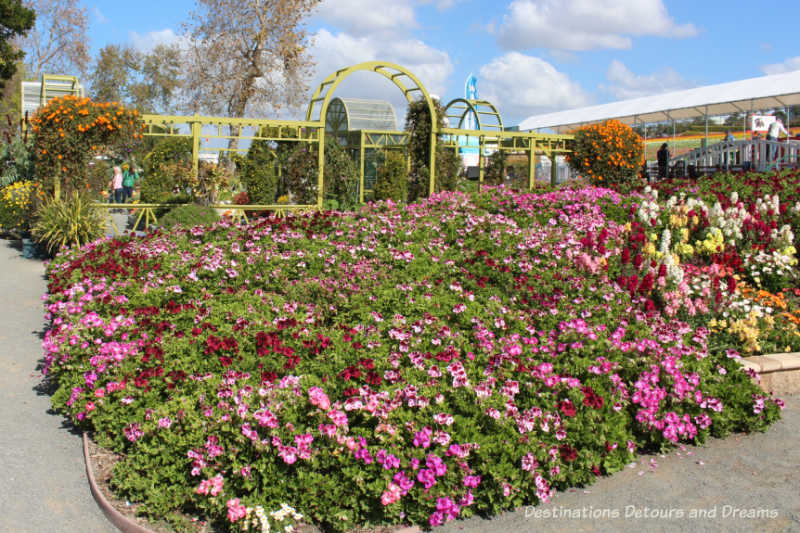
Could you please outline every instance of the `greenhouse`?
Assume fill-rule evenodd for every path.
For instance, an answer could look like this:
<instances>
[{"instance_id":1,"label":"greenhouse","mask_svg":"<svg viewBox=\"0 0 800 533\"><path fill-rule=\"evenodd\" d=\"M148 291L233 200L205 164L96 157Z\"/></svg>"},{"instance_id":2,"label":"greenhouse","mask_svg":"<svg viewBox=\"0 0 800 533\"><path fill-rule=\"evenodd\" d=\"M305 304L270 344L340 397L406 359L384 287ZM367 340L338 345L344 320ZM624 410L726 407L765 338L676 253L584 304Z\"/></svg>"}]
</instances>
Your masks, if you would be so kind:
<instances>
[{"instance_id":1,"label":"greenhouse","mask_svg":"<svg viewBox=\"0 0 800 533\"><path fill-rule=\"evenodd\" d=\"M326 136L330 136L346 149L360 167L363 180L359 185L359 197L361 202L372 197L377 177L377 170L382 162L385 149L392 147L405 147L407 134L398 130L396 112L389 101L335 97L328 107L325 123Z\"/></svg>"}]
</instances>

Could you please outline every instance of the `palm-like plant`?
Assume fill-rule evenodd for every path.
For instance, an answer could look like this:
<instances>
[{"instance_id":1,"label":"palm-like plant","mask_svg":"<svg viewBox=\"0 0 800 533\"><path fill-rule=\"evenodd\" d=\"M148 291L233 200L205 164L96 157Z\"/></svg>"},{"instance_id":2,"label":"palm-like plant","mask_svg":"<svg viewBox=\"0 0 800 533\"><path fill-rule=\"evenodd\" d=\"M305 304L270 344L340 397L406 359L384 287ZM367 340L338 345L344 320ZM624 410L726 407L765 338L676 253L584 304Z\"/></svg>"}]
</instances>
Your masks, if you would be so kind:
<instances>
[{"instance_id":1,"label":"palm-like plant","mask_svg":"<svg viewBox=\"0 0 800 533\"><path fill-rule=\"evenodd\" d=\"M68 199L52 199L40 208L37 214L37 219L31 231L35 239L46 247L49 253L53 254L61 248L74 246L79 247L102 236L105 222L100 212L91 206L91 200L81 195L76 190Z\"/></svg>"}]
</instances>

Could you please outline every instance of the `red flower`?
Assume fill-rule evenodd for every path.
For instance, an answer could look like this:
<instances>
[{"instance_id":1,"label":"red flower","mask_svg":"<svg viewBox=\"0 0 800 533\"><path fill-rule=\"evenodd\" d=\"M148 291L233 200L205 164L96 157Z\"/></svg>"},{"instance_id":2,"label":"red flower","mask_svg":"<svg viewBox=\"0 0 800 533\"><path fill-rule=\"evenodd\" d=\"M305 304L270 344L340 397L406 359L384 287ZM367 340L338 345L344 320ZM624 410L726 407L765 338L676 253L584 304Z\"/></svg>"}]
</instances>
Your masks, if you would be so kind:
<instances>
[{"instance_id":1,"label":"red flower","mask_svg":"<svg viewBox=\"0 0 800 533\"><path fill-rule=\"evenodd\" d=\"M584 396L583 404L588 407L591 407L595 409L599 409L603 407L604 402L603 398L599 395L589 386L582 387L582 389Z\"/></svg>"},{"instance_id":2,"label":"red flower","mask_svg":"<svg viewBox=\"0 0 800 533\"><path fill-rule=\"evenodd\" d=\"M568 399L563 401L559 402L558 406L560 411L566 416L571 417L575 416L577 411L573 403Z\"/></svg>"},{"instance_id":3,"label":"red flower","mask_svg":"<svg viewBox=\"0 0 800 533\"><path fill-rule=\"evenodd\" d=\"M561 459L565 462L571 462L577 459L577 450L568 444L563 444L559 446L559 452Z\"/></svg>"}]
</instances>

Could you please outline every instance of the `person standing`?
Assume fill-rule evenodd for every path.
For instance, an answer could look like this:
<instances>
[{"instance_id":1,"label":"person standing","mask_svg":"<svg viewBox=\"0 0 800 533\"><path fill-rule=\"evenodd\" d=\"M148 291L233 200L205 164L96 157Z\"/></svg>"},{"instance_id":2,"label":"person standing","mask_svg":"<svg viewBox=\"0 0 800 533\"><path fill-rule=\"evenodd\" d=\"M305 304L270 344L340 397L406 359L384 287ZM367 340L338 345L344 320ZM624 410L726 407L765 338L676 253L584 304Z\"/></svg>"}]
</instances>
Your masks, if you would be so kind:
<instances>
[{"instance_id":1,"label":"person standing","mask_svg":"<svg viewBox=\"0 0 800 533\"><path fill-rule=\"evenodd\" d=\"M114 166L112 178L109 184L109 188L112 190L113 196L113 203L122 203L123 201L124 190L123 189L123 176L122 169L118 166Z\"/></svg>"},{"instance_id":2,"label":"person standing","mask_svg":"<svg viewBox=\"0 0 800 533\"><path fill-rule=\"evenodd\" d=\"M665 179L667 176L667 171L668 163L670 158L670 154L667 143L663 143L660 148L657 152L658 170L658 179Z\"/></svg>"},{"instance_id":3,"label":"person standing","mask_svg":"<svg viewBox=\"0 0 800 533\"><path fill-rule=\"evenodd\" d=\"M134 186L139 178L139 174L132 169L128 163L122 164L123 176L122 184L123 192L123 202L126 203L132 199Z\"/></svg>"},{"instance_id":4,"label":"person standing","mask_svg":"<svg viewBox=\"0 0 800 533\"><path fill-rule=\"evenodd\" d=\"M770 124L767 132L766 139L768 141L778 141L780 134L783 133L788 138L789 135L779 118ZM777 147L774 147L774 156L773 153L773 146L769 145L767 147L767 161L778 159L778 151Z\"/></svg>"}]
</instances>

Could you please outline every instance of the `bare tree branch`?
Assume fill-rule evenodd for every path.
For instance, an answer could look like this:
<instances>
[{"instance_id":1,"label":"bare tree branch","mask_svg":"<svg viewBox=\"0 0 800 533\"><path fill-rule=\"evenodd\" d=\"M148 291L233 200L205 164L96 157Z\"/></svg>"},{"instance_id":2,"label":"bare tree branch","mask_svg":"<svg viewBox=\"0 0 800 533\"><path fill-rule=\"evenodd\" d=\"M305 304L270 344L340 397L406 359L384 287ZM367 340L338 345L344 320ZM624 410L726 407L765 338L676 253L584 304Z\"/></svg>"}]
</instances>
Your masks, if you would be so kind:
<instances>
[{"instance_id":1,"label":"bare tree branch","mask_svg":"<svg viewBox=\"0 0 800 533\"><path fill-rule=\"evenodd\" d=\"M79 0L26 0L25 5L36 10L36 24L22 41L22 47L26 54L26 72L38 79L43 73L63 74L85 76L90 62L88 39L87 33L89 21L86 9L80 5Z\"/></svg>"}]
</instances>

